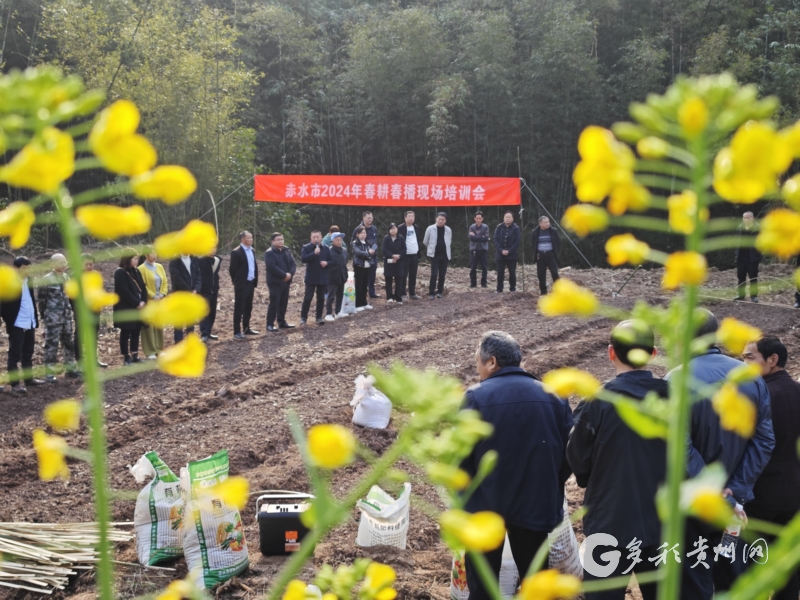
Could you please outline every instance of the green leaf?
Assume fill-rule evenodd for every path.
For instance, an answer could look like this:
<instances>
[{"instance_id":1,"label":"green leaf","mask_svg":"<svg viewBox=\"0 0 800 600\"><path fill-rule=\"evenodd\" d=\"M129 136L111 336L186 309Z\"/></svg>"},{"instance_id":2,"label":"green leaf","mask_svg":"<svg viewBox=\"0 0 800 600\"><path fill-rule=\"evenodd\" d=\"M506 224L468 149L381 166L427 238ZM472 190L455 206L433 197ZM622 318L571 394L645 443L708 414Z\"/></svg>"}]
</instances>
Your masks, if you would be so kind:
<instances>
[{"instance_id":1,"label":"green leaf","mask_svg":"<svg viewBox=\"0 0 800 600\"><path fill-rule=\"evenodd\" d=\"M648 439L660 438L666 440L668 429L666 421L642 411L640 403L636 401L624 398L620 398L614 401L614 405L620 417L628 426L642 437Z\"/></svg>"}]
</instances>

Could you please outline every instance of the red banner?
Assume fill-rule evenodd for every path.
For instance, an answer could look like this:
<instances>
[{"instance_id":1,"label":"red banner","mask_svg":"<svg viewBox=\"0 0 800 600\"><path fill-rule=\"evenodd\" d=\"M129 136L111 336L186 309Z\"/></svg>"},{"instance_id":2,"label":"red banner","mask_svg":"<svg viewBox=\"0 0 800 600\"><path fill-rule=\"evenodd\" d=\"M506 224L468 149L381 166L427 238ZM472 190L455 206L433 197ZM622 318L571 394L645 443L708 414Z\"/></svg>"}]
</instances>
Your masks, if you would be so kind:
<instances>
[{"instance_id":1,"label":"red banner","mask_svg":"<svg viewBox=\"0 0 800 600\"><path fill-rule=\"evenodd\" d=\"M371 207L382 206L414 207L425 206L494 206L519 205L521 200L519 179L494 177L421 177L296 175L255 175L254 200L259 201L310 204L346 205Z\"/></svg>"}]
</instances>

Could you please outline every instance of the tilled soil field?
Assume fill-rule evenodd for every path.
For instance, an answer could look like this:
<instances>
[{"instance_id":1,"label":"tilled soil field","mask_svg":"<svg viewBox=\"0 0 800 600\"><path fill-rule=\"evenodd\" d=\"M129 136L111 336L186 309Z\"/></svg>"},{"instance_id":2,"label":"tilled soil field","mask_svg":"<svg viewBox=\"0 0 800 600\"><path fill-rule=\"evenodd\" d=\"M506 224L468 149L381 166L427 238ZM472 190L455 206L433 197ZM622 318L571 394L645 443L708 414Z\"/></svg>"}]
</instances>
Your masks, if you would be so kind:
<instances>
[{"instance_id":1,"label":"tilled soil field","mask_svg":"<svg viewBox=\"0 0 800 600\"><path fill-rule=\"evenodd\" d=\"M444 299L412 301L400 306L387 305L383 299L372 301L376 309L320 326L314 324L279 333L266 333L267 292L263 284L257 289L252 326L262 334L241 342L232 339L233 292L229 279L223 275L215 333L221 338L211 343L206 374L198 380L181 380L153 372L108 382L105 394L111 486L119 491L137 488L127 468L152 449L177 473L181 466L225 448L230 449L231 473L248 477L253 491L271 489L308 490L308 482L287 425L286 412L294 409L305 427L329 421L353 427L358 440L378 454L397 436L393 424L386 430L367 430L351 426L353 382L370 361L386 366L398 360L418 369L433 368L461 379L466 387L478 381L473 358L478 337L490 328L511 332L524 348L524 367L537 374L568 365L588 370L602 380L614 376L606 354L610 322L604 319L544 319L535 308L538 291L533 268L527 267L525 292L494 294L494 274L490 275L490 289L469 290L467 270L450 269ZM93 520L90 470L86 464L71 460L72 477L68 482L38 482L30 431L42 426L41 409L52 400L82 396L82 384L59 379L59 384L31 388L26 397L0 393L0 483L0 521L69 522ZM395 566L401 598L448 598L451 556L439 539L436 522L412 504L407 551L378 547L365 549L355 546L358 512L315 549L314 565L346 563L359 556L369 556ZM778 290L777 282L793 271L783 264L763 267L761 303L732 302L735 272L712 272L706 288L708 305L719 317L733 316L760 327L765 333L780 336L790 349L789 372L800 376L800 311L793 309L792 290ZM627 308L639 297L656 304L669 299L659 290L660 270L572 270L562 273L594 290L606 303ZM223 598L251 598L264 591L284 559L263 557L259 552L253 499L242 513L252 568L217 594ZM121 598L154 592L186 572L184 559L178 559L173 574L124 566L118 569L117 589ZM332 482L335 494L343 496L368 466L360 462L335 473ZM116 332L104 325L101 329L101 358L115 367L121 365ZM85 573L55 597L94 597L93 575ZM288 321L298 323L303 284L293 284ZM442 507L438 493L432 486L413 484L413 495ZM132 521L134 501L124 500L113 505L114 520ZM581 505L583 494L571 479L567 486L571 512ZM84 448L89 444L85 425L67 438L71 445ZM137 562L133 543L117 547L118 561ZM0 591L0 597L22 598L30 594ZM106 281L110 281L113 265L103 265ZM421 268L420 280L427 285L428 268ZM41 361L42 334L37 334L37 352ZM7 340L2 336L0 354L5 355ZM614 294L634 274L618 296Z\"/></svg>"}]
</instances>

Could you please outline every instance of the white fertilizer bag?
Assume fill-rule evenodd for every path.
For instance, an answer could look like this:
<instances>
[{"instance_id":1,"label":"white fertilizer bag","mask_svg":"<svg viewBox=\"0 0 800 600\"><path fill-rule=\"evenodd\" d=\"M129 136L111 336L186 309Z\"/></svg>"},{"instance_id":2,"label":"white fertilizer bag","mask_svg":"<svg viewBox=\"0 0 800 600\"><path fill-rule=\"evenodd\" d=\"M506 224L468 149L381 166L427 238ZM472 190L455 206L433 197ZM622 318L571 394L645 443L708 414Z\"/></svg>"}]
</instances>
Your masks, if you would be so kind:
<instances>
[{"instance_id":1,"label":"white fertilizer bag","mask_svg":"<svg viewBox=\"0 0 800 600\"><path fill-rule=\"evenodd\" d=\"M506 535L503 551L499 581L500 590L504 598L511 598L516 592L519 580L518 570L510 548L508 537ZM468 600L470 594L467 583L464 558L466 552L460 551L454 554L451 574L450 591L451 600Z\"/></svg>"},{"instance_id":2,"label":"white fertilizer bag","mask_svg":"<svg viewBox=\"0 0 800 600\"><path fill-rule=\"evenodd\" d=\"M396 500L390 496L378 486L373 486L365 499L359 500L357 505L361 512L359 527L356 544L363 547L379 545L389 545L402 549L406 549L406 542L409 525L409 505L411 485L405 482L403 491Z\"/></svg>"},{"instance_id":3,"label":"white fertilizer bag","mask_svg":"<svg viewBox=\"0 0 800 600\"><path fill-rule=\"evenodd\" d=\"M189 571L200 576L195 582L200 587L210 588L235 576L248 568L249 562L242 521L238 510L205 491L228 478L229 463L227 450L223 450L201 461L191 462L181 470L181 483L186 496L186 510L184 524L184 551Z\"/></svg>"},{"instance_id":4,"label":"white fertilizer bag","mask_svg":"<svg viewBox=\"0 0 800 600\"><path fill-rule=\"evenodd\" d=\"M373 387L375 380L372 376L359 375L355 381L356 391L350 404L354 409L352 422L358 426L383 429L387 427L391 419L392 403L384 394Z\"/></svg>"},{"instance_id":5,"label":"white fertilizer bag","mask_svg":"<svg viewBox=\"0 0 800 600\"><path fill-rule=\"evenodd\" d=\"M135 505L134 520L137 554L141 564L147 566L154 565L161 561L183 555L182 540L183 535L182 526L184 506L179 479L159 457L155 452L150 451L144 454L129 470L139 484L151 479L139 493Z\"/></svg>"},{"instance_id":6,"label":"white fertilizer bag","mask_svg":"<svg viewBox=\"0 0 800 600\"><path fill-rule=\"evenodd\" d=\"M565 492L565 497L563 509L564 518L548 536L550 545L549 560L549 567L562 573L571 575L583 579L583 567L580 560L579 547L571 522Z\"/></svg>"},{"instance_id":7,"label":"white fertilizer bag","mask_svg":"<svg viewBox=\"0 0 800 600\"><path fill-rule=\"evenodd\" d=\"M345 314L356 314L355 298L354 272L348 272L348 279L344 286L342 307L341 311Z\"/></svg>"}]
</instances>

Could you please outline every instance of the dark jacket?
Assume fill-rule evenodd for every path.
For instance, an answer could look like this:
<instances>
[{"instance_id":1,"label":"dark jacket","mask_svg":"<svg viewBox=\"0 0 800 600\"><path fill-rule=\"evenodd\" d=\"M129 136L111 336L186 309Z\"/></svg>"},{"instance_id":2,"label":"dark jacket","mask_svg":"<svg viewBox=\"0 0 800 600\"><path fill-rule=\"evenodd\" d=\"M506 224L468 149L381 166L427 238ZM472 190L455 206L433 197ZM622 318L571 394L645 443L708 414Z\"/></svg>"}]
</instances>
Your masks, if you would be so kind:
<instances>
[{"instance_id":1,"label":"dark jacket","mask_svg":"<svg viewBox=\"0 0 800 600\"><path fill-rule=\"evenodd\" d=\"M384 273L385 277L398 277L402 276L404 259L406 252L405 238L398 234L393 242L390 235L385 236L382 243L382 251L384 259ZM396 262L389 263L388 260L395 254L400 255L400 259Z\"/></svg>"},{"instance_id":2,"label":"dark jacket","mask_svg":"<svg viewBox=\"0 0 800 600\"><path fill-rule=\"evenodd\" d=\"M360 225L355 228L352 235L352 240L356 240L356 236L355 231L360 227L365 227L366 233L366 241L370 247L378 244L378 232L377 228L374 224L368 227L366 227L362 221Z\"/></svg>"},{"instance_id":3,"label":"dark jacket","mask_svg":"<svg viewBox=\"0 0 800 600\"><path fill-rule=\"evenodd\" d=\"M424 236L424 230L421 229L420 226L415 223L413 226L416 239L417 243L418 250L415 256L422 257L422 240ZM408 226L404 223L398 226L398 236L403 236L404 239L407 239L408 235Z\"/></svg>"},{"instance_id":4,"label":"dark jacket","mask_svg":"<svg viewBox=\"0 0 800 600\"><path fill-rule=\"evenodd\" d=\"M190 269L188 270L180 257L169 261L169 271L173 292L180 291L195 292L200 293L202 286L202 282L198 260L193 255L190 259Z\"/></svg>"},{"instance_id":5,"label":"dark jacket","mask_svg":"<svg viewBox=\"0 0 800 600\"><path fill-rule=\"evenodd\" d=\"M320 243L320 253L315 255L316 244L310 243L303 246L301 252L301 260L306 266L304 282L311 285L327 285L329 281L329 265L323 268L320 263L322 262L331 263L331 258L330 249Z\"/></svg>"},{"instance_id":6,"label":"dark jacket","mask_svg":"<svg viewBox=\"0 0 800 600\"><path fill-rule=\"evenodd\" d=\"M134 268L127 269L121 268L117 268L114 274L114 291L120 298L119 302L113 306L114 320L114 326L120 329L133 330L138 329L141 325L141 321L117 321L116 316L119 311L136 310L140 302L147 302L148 297L146 288L144 282L138 269Z\"/></svg>"},{"instance_id":7,"label":"dark jacket","mask_svg":"<svg viewBox=\"0 0 800 600\"><path fill-rule=\"evenodd\" d=\"M553 248L553 253L557 263L558 263L558 257L560 249L560 237L555 228L551 226L549 230L551 233L551 237ZM534 265L538 259L538 248L539 236L542 230L538 225L532 233L532 238L534 253Z\"/></svg>"},{"instance_id":8,"label":"dark jacket","mask_svg":"<svg viewBox=\"0 0 800 600\"><path fill-rule=\"evenodd\" d=\"M497 466L485 479L466 503L465 509L470 512L493 511L501 515L508 524L542 532L550 532L563 518L564 484L570 473L565 453L569 432L574 422L569 404L545 392L542 383L519 367L504 367L485 380L467 390L464 408L478 410L483 419L495 428L490 438L478 442L462 464L462 468L471 476L475 476L481 459L488 450L496 450L499 456Z\"/></svg>"},{"instance_id":9,"label":"dark jacket","mask_svg":"<svg viewBox=\"0 0 800 600\"><path fill-rule=\"evenodd\" d=\"M764 380L759 378L739 386L739 391L753 402L757 411L757 420L753 437L748 440L731 431L722 429L719 417L708 398L698 400L692 405L691 422L691 435L692 447L689 459L689 477L695 476L699 470L696 465L709 465L717 461L721 461L729 477L726 487L730 488L736 501L743 505L753 499L753 487L767 463L775 445L775 440L770 409L770 395ZM724 355L716 347L712 347L704 354L693 358L690 363L691 375L701 385L722 382L730 371L745 363ZM674 376L674 371L666 376L670 379Z\"/></svg>"},{"instance_id":10,"label":"dark jacket","mask_svg":"<svg viewBox=\"0 0 800 600\"><path fill-rule=\"evenodd\" d=\"M212 297L218 294L220 285L219 274L221 268L222 260L220 256L206 256L198 258L197 261L199 268L201 280L201 294L205 297ZM217 263L215 268L215 262Z\"/></svg>"},{"instance_id":11,"label":"dark jacket","mask_svg":"<svg viewBox=\"0 0 800 600\"><path fill-rule=\"evenodd\" d=\"M369 268L372 264L376 264L376 254L368 254L371 247L368 242L361 242L359 239L354 240L352 245L353 249L353 266L361 268Z\"/></svg>"},{"instance_id":12,"label":"dark jacket","mask_svg":"<svg viewBox=\"0 0 800 600\"><path fill-rule=\"evenodd\" d=\"M470 251L481 250L488 250L488 245L490 237L488 224L487 226L484 222L478 229L477 223L473 223L469 228L469 247Z\"/></svg>"},{"instance_id":13,"label":"dark jacket","mask_svg":"<svg viewBox=\"0 0 800 600\"><path fill-rule=\"evenodd\" d=\"M328 268L329 284L337 284L342 285L346 283L348 278L348 266L347 268L348 256L347 251L345 247L338 248L332 245L330 249L331 257L331 261Z\"/></svg>"},{"instance_id":14,"label":"dark jacket","mask_svg":"<svg viewBox=\"0 0 800 600\"><path fill-rule=\"evenodd\" d=\"M583 521L584 534L607 533L616 537L620 545L624 546L635 537L641 540L643 546L659 544L661 539L661 525L656 509L655 496L666 475L666 442L662 439L645 439L629 428L619 416L614 406L601 400L579 403L574 414L574 427L570 434L567 449L567 457L580 487L586 488L584 504L588 511ZM605 384L605 389L640 401L649 391L656 391L661 398L668 398L669 394L667 381L653 377L651 371L637 370L620 374Z\"/></svg>"},{"instance_id":15,"label":"dark jacket","mask_svg":"<svg viewBox=\"0 0 800 600\"><path fill-rule=\"evenodd\" d=\"M504 258L507 260L517 260L517 253L521 240L521 233L519 227L514 223L509 227L502 223L497 226L493 237L493 241L496 249L496 259L503 257L502 250L508 250L508 254Z\"/></svg>"},{"instance_id":16,"label":"dark jacket","mask_svg":"<svg viewBox=\"0 0 800 600\"><path fill-rule=\"evenodd\" d=\"M5 300L0 307L0 313L6 325L6 330L10 335L20 311L22 298L20 297L13 300ZM29 278L28 280L27 294L28 292L32 303L37 329L39 324L39 315L35 290L31 285ZM23 293L26 293L26 288L23 288Z\"/></svg>"},{"instance_id":17,"label":"dark jacket","mask_svg":"<svg viewBox=\"0 0 800 600\"><path fill-rule=\"evenodd\" d=\"M290 250L284 246L281 250L277 250L273 245L264 254L264 259L266 266L266 277L267 285L277 285L283 283L291 283L283 281L287 273L293 277L296 271L296 264Z\"/></svg>"},{"instance_id":18,"label":"dark jacket","mask_svg":"<svg viewBox=\"0 0 800 600\"><path fill-rule=\"evenodd\" d=\"M754 247L742 247L741 242L743 238L751 237L755 238L758 234L758 228L755 224L750 230L745 229L743 224L740 224L737 230L738 243L735 252L735 261L737 264L758 263L761 261L762 257L761 253Z\"/></svg>"},{"instance_id":19,"label":"dark jacket","mask_svg":"<svg viewBox=\"0 0 800 600\"><path fill-rule=\"evenodd\" d=\"M230 255L229 273L235 290L240 289L244 287L247 282L248 272L248 265L247 256L243 247L240 245L232 251ZM255 254L253 249L254 269L253 287L257 286L258 280L258 267Z\"/></svg>"},{"instance_id":20,"label":"dark jacket","mask_svg":"<svg viewBox=\"0 0 800 600\"><path fill-rule=\"evenodd\" d=\"M769 460L755 484L753 491L754 499L745 507L756 506L761 509L785 512L796 512L800 510L800 461L798 457L796 444L800 436L800 384L784 370L763 377L770 394L771 413L775 439L775 447Z\"/></svg>"}]
</instances>

